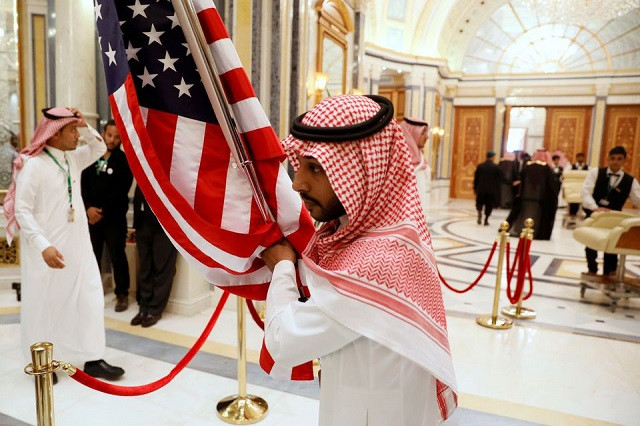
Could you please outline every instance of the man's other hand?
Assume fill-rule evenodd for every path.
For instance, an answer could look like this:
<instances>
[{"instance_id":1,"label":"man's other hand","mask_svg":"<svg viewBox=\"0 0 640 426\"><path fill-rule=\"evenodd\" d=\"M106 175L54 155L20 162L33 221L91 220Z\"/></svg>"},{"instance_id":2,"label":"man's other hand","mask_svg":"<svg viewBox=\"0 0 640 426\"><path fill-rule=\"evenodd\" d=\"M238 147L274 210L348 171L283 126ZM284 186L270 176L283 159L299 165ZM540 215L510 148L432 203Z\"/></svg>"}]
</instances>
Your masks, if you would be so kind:
<instances>
[{"instance_id":1,"label":"man's other hand","mask_svg":"<svg viewBox=\"0 0 640 426\"><path fill-rule=\"evenodd\" d=\"M265 262L268 268L272 271L277 263L282 260L289 260L295 264L297 256L291 244L286 240L282 241L274 244L263 251L260 256Z\"/></svg>"},{"instance_id":2,"label":"man's other hand","mask_svg":"<svg viewBox=\"0 0 640 426\"><path fill-rule=\"evenodd\" d=\"M64 258L60 252L53 246L50 246L43 250L42 255L45 262L49 267L57 269L61 269L65 267Z\"/></svg>"},{"instance_id":3,"label":"man's other hand","mask_svg":"<svg viewBox=\"0 0 640 426\"><path fill-rule=\"evenodd\" d=\"M78 125L78 127L87 127L87 124L82 113L77 108L73 107L68 107L69 110L74 114L76 114L81 121L80 122Z\"/></svg>"},{"instance_id":4,"label":"man's other hand","mask_svg":"<svg viewBox=\"0 0 640 426\"><path fill-rule=\"evenodd\" d=\"M90 207L87 210L87 215L89 224L93 225L100 221L102 218L102 208Z\"/></svg>"},{"instance_id":5,"label":"man's other hand","mask_svg":"<svg viewBox=\"0 0 640 426\"><path fill-rule=\"evenodd\" d=\"M513 180L512 186L517 186L521 184L521 181L519 180L515 180L514 182Z\"/></svg>"}]
</instances>

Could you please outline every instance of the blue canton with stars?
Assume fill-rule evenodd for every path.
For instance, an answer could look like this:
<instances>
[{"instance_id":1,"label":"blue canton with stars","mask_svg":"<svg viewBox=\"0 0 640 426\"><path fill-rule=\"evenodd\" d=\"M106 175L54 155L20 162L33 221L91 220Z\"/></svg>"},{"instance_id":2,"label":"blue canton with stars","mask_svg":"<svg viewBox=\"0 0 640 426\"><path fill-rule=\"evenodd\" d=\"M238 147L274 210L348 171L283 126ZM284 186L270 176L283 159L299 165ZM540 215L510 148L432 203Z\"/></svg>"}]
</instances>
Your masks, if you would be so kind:
<instances>
[{"instance_id":1,"label":"blue canton with stars","mask_svg":"<svg viewBox=\"0 0 640 426\"><path fill-rule=\"evenodd\" d=\"M140 106L211 123L217 123L214 113L170 0L94 0L94 6L100 44L109 94L113 93L123 85L129 73L131 73Z\"/></svg>"}]
</instances>

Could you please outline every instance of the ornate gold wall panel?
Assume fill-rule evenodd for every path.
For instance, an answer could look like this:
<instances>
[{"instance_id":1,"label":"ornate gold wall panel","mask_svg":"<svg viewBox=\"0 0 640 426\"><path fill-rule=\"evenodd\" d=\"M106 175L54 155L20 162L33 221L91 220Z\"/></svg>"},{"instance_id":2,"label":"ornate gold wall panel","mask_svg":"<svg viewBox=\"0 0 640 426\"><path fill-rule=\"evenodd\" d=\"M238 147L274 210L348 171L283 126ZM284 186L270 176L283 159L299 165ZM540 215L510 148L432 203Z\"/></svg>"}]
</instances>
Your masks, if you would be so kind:
<instances>
[{"instance_id":1,"label":"ornate gold wall panel","mask_svg":"<svg viewBox=\"0 0 640 426\"><path fill-rule=\"evenodd\" d=\"M20 263L19 258L19 238L15 238L10 246L8 245L5 237L0 237L0 267L8 267L19 266Z\"/></svg>"},{"instance_id":2,"label":"ornate gold wall panel","mask_svg":"<svg viewBox=\"0 0 640 426\"><path fill-rule=\"evenodd\" d=\"M563 151L568 160L572 162L575 161L575 153L582 152L588 155L588 152L591 121L592 107L587 107L578 106L574 107L547 107L544 146L551 152L558 150Z\"/></svg>"},{"instance_id":3,"label":"ornate gold wall panel","mask_svg":"<svg viewBox=\"0 0 640 426\"><path fill-rule=\"evenodd\" d=\"M621 145L627 150L627 160L624 165L624 170L638 178L640 174L640 106L608 106L606 110L603 148L601 152L601 166L605 165L608 152L613 146Z\"/></svg>"},{"instance_id":4,"label":"ornate gold wall panel","mask_svg":"<svg viewBox=\"0 0 640 426\"><path fill-rule=\"evenodd\" d=\"M478 163L485 160L486 152L491 149L493 142L494 107L455 107L455 124L451 181L451 198L474 198L473 181L475 170Z\"/></svg>"}]
</instances>

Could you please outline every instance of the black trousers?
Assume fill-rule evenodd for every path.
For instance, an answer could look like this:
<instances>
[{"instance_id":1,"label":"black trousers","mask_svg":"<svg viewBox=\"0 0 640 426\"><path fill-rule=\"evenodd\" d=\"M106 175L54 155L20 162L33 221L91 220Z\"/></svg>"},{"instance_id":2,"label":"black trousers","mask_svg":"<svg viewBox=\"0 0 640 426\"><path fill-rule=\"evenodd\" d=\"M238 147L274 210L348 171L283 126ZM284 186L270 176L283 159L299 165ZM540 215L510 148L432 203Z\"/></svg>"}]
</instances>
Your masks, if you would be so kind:
<instances>
[{"instance_id":1,"label":"black trousers","mask_svg":"<svg viewBox=\"0 0 640 426\"><path fill-rule=\"evenodd\" d=\"M169 298L176 269L177 251L161 227L157 224L143 223L136 231L136 240L140 263L140 266L136 296L141 311L155 315L161 314L165 308Z\"/></svg>"},{"instance_id":2,"label":"black trousers","mask_svg":"<svg viewBox=\"0 0 640 426\"><path fill-rule=\"evenodd\" d=\"M569 213L570 215L575 216L578 212L580 207L580 203L569 203Z\"/></svg>"},{"instance_id":3,"label":"black trousers","mask_svg":"<svg viewBox=\"0 0 640 426\"><path fill-rule=\"evenodd\" d=\"M487 218L490 216L493 209L495 197L493 193L487 194L480 194L480 193L476 195L476 209L478 212L482 212L484 206L485 216Z\"/></svg>"},{"instance_id":4,"label":"black trousers","mask_svg":"<svg viewBox=\"0 0 640 426\"><path fill-rule=\"evenodd\" d=\"M603 273L606 275L616 271L617 267L618 260L618 256L614 254L604 253L604 258ZM598 269L598 266L596 261L597 257L597 251L587 247L585 247L585 251L588 267L589 272L597 273Z\"/></svg>"},{"instance_id":5,"label":"black trousers","mask_svg":"<svg viewBox=\"0 0 640 426\"><path fill-rule=\"evenodd\" d=\"M101 263L103 251L103 247L105 242L112 262L115 285L115 295L128 295L130 283L130 278L128 264L125 252L127 229L126 216L120 218L108 221L104 219L93 225L89 225L89 230L94 253L96 257L99 267L101 267Z\"/></svg>"}]
</instances>

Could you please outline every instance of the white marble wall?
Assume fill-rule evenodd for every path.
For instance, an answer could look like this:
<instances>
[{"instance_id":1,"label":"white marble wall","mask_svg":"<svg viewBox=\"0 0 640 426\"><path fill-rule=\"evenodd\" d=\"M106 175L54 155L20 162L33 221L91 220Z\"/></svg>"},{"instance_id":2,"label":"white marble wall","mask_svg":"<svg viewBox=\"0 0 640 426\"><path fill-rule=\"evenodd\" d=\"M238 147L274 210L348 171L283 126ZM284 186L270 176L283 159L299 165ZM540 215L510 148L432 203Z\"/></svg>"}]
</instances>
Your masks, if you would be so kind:
<instances>
[{"instance_id":1,"label":"white marble wall","mask_svg":"<svg viewBox=\"0 0 640 426\"><path fill-rule=\"evenodd\" d=\"M55 87L56 105L75 106L83 112L91 125L95 127L97 118L96 107L95 23L93 2L89 0L55 0L55 68L56 78Z\"/></svg>"}]
</instances>

